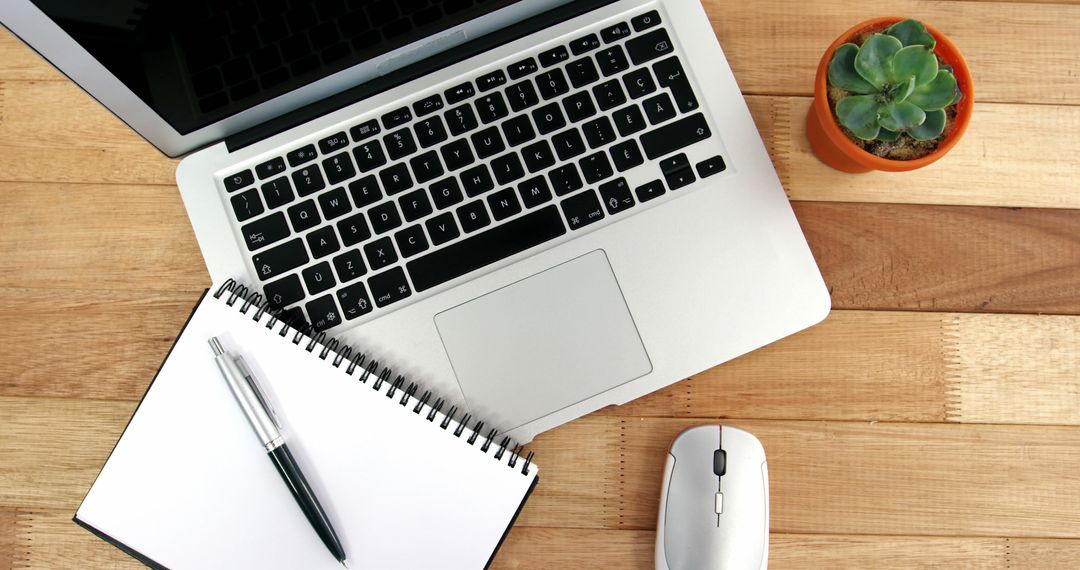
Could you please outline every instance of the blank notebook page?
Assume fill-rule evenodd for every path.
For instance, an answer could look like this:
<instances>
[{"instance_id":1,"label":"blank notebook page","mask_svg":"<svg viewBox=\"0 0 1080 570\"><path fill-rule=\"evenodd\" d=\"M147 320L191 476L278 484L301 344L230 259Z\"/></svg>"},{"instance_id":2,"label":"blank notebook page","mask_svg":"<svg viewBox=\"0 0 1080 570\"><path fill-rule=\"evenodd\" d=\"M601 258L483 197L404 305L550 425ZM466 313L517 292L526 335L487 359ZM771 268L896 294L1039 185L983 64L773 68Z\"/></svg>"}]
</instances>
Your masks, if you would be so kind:
<instances>
[{"instance_id":1,"label":"blank notebook page","mask_svg":"<svg viewBox=\"0 0 1080 570\"><path fill-rule=\"evenodd\" d=\"M522 474L523 458L510 468L510 450L497 459L498 441L482 453L483 435L468 444L469 429L455 438L456 421L441 430L442 414L428 422L428 408L414 414L415 398L400 406L402 390L388 399L389 381L374 391L375 376L361 384L359 371L346 375L348 361L333 367L334 353L324 360L306 350L308 338L293 344L294 330L280 337L281 322L268 330L269 314L254 322L255 307L240 314L241 299L232 306L208 293L197 308L76 515L76 520L160 565L171 568L341 568L310 526L245 419L215 364L207 339L216 335L230 352L244 356L284 423L283 435L328 515L344 547L351 568L484 568L537 479L535 464Z\"/></svg>"}]
</instances>

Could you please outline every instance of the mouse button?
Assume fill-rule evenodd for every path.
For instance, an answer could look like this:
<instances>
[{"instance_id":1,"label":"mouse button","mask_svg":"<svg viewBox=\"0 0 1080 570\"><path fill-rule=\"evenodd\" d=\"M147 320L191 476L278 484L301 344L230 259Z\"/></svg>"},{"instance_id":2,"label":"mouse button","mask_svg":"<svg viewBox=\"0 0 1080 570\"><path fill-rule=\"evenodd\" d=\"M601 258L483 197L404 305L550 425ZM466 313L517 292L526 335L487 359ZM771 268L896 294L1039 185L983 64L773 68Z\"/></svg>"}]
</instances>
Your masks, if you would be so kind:
<instances>
[{"instance_id":1,"label":"mouse button","mask_svg":"<svg viewBox=\"0 0 1080 570\"><path fill-rule=\"evenodd\" d=\"M670 453L680 460L709 454L720 447L720 427L715 425L707 425L692 428L685 430L678 435L672 444Z\"/></svg>"},{"instance_id":2,"label":"mouse button","mask_svg":"<svg viewBox=\"0 0 1080 570\"><path fill-rule=\"evenodd\" d=\"M727 456L726 451L719 449L713 452L713 470L714 474L721 477L725 475L727 463Z\"/></svg>"},{"instance_id":3,"label":"mouse button","mask_svg":"<svg viewBox=\"0 0 1080 570\"><path fill-rule=\"evenodd\" d=\"M714 545L717 541L717 533L715 506L715 475L701 464L691 466L681 459L677 459L672 470L664 514L664 550L668 565L673 570L680 568L718 568Z\"/></svg>"}]
</instances>

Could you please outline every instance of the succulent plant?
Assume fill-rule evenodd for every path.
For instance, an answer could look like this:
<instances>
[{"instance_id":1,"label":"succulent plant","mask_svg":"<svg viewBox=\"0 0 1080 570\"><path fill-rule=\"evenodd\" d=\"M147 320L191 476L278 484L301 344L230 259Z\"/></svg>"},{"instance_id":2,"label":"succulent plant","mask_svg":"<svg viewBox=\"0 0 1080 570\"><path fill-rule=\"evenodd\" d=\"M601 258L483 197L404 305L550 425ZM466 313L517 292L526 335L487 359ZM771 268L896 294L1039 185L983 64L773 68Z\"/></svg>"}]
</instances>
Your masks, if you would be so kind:
<instances>
[{"instance_id":1,"label":"succulent plant","mask_svg":"<svg viewBox=\"0 0 1080 570\"><path fill-rule=\"evenodd\" d=\"M860 46L850 43L843 44L836 51L828 67L828 78L831 85L852 93L837 101L836 114L841 125L863 140L895 141L904 133L919 141L933 140L942 134L946 121L945 108L962 98L955 77L948 66L940 66L934 52L936 41L921 22L909 19L891 26L882 33L875 33Z\"/></svg>"}]
</instances>

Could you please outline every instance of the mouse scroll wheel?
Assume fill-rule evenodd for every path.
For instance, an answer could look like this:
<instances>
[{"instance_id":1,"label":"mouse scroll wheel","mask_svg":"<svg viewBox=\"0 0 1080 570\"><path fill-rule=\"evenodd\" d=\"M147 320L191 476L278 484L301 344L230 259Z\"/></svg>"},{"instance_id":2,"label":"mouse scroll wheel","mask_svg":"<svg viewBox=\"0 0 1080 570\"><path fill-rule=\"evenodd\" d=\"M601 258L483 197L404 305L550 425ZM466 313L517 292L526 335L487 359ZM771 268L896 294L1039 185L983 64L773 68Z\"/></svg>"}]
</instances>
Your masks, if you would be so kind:
<instances>
[{"instance_id":1,"label":"mouse scroll wheel","mask_svg":"<svg viewBox=\"0 0 1080 570\"><path fill-rule=\"evenodd\" d=\"M713 466L714 473L718 476L724 476L726 472L726 451L719 449L714 451Z\"/></svg>"}]
</instances>

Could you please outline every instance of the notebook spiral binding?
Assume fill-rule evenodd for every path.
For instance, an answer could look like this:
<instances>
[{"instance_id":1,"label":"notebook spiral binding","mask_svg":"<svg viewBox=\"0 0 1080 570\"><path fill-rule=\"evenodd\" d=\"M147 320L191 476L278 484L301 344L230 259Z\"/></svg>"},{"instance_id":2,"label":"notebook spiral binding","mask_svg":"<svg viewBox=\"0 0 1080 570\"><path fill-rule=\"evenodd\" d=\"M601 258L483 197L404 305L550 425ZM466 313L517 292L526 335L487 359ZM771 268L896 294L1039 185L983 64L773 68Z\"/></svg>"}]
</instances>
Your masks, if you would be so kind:
<instances>
[{"instance_id":1,"label":"notebook spiral binding","mask_svg":"<svg viewBox=\"0 0 1080 570\"><path fill-rule=\"evenodd\" d=\"M392 381L393 371L387 366L381 366L377 360L369 359L365 353L339 342L336 338L328 338L325 332L315 332L311 325L283 318L281 309L271 307L268 300L264 300L261 294L230 278L215 291L214 298L220 299L228 293L225 303L231 307L242 301L238 309L240 313L246 315L254 307L253 321L261 321L264 315L270 315L265 328L272 329L280 323L279 336L286 339L293 330L291 342L299 346L306 336L309 340L303 349L314 354L315 349L321 345L318 357L324 361L333 353L332 365L339 368L347 362L346 373L351 376L360 371L359 381L366 384L373 377L372 389L380 392L384 384L389 384L384 395L392 401L400 391L399 405L406 408L411 400L416 400L411 412L444 430L448 430L458 411L457 406L451 406L447 412L442 412L445 402L442 397L429 404L433 394L426 389L420 397L415 396L422 387L399 374ZM501 461L508 451L507 467L516 468L519 460L524 459L520 473L527 476L534 454L531 450L523 457L523 445L512 441L510 437L504 436L499 442L492 458ZM467 426L473 415L465 413L458 422L458 426L451 432L459 439L469 429L465 441L473 447L482 435L485 422L475 419L472 429ZM489 452L498 435L498 431L490 427L479 448L484 454ZM434 421L440 412L445 414L439 424ZM427 414L421 415L426 406Z\"/></svg>"}]
</instances>

